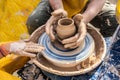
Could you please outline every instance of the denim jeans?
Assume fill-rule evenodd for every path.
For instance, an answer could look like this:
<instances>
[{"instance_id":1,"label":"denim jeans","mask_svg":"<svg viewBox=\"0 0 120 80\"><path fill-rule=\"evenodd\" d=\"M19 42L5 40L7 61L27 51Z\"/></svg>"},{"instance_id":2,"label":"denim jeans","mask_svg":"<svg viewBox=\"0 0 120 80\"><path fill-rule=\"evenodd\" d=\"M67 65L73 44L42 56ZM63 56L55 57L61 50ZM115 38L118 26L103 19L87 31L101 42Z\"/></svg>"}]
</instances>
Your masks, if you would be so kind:
<instances>
[{"instance_id":1,"label":"denim jeans","mask_svg":"<svg viewBox=\"0 0 120 80\"><path fill-rule=\"evenodd\" d=\"M49 0L41 0L41 1L36 8L31 14L28 18L27 22L26 23L28 30L30 34L39 27L46 23L46 21L50 18L51 14L52 10L53 11L48 1Z\"/></svg>"}]
</instances>

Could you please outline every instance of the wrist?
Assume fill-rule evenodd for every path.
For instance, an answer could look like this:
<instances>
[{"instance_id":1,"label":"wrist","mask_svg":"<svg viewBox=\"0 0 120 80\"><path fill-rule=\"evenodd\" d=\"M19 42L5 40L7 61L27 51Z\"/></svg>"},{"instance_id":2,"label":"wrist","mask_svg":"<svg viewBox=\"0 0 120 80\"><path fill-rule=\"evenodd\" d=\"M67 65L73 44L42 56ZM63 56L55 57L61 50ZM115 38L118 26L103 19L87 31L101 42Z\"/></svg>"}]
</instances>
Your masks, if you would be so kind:
<instances>
[{"instance_id":1,"label":"wrist","mask_svg":"<svg viewBox=\"0 0 120 80\"><path fill-rule=\"evenodd\" d=\"M91 16L89 12L89 14L85 13L82 14L83 18L83 22L86 24L88 24L95 16L95 14L93 12Z\"/></svg>"},{"instance_id":2,"label":"wrist","mask_svg":"<svg viewBox=\"0 0 120 80\"><path fill-rule=\"evenodd\" d=\"M0 45L0 58L7 56L9 53L10 55L10 46L9 48L10 44L11 43L6 43L8 44L4 44Z\"/></svg>"}]
</instances>

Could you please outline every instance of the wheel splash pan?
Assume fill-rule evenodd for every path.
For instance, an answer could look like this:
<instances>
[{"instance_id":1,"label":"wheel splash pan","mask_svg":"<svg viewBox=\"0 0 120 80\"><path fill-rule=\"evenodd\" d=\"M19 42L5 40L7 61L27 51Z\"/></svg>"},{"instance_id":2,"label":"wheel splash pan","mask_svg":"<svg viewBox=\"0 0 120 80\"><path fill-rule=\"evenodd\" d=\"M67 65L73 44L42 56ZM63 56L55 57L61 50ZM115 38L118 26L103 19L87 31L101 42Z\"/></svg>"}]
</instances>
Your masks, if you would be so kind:
<instances>
[{"instance_id":1,"label":"wheel splash pan","mask_svg":"<svg viewBox=\"0 0 120 80\"><path fill-rule=\"evenodd\" d=\"M54 65L47 60L41 55L41 57L40 55L38 60L37 57L33 59L31 59L33 62L34 63L43 70L48 72L51 73L58 75L65 76L70 76L84 74L89 72L94 69L98 66L100 65L100 64L103 60L106 54L106 45L105 41L103 37L95 27L90 24L88 24L87 27L87 32L93 37L95 44L95 48L96 58L94 60L95 62L84 68L78 68L78 66L68 68L64 68L58 67ZM45 32L45 27L44 25L38 28L38 29L33 32L29 39L29 40L33 42L38 43L38 40L41 35Z\"/></svg>"}]
</instances>

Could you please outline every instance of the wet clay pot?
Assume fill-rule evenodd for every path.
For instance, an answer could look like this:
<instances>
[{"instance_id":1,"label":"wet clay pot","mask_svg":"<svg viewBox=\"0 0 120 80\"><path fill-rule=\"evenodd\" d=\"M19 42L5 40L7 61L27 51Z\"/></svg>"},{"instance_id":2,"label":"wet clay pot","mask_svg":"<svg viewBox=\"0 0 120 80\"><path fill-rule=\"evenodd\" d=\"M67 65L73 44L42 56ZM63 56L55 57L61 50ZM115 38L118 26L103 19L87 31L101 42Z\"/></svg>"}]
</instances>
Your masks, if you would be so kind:
<instances>
[{"instance_id":1,"label":"wet clay pot","mask_svg":"<svg viewBox=\"0 0 120 80\"><path fill-rule=\"evenodd\" d=\"M72 19L68 18L63 18L59 20L58 23L57 27L56 28L57 36L61 39L65 39L70 37L74 35L76 31L76 26L75 28L74 21Z\"/></svg>"}]
</instances>

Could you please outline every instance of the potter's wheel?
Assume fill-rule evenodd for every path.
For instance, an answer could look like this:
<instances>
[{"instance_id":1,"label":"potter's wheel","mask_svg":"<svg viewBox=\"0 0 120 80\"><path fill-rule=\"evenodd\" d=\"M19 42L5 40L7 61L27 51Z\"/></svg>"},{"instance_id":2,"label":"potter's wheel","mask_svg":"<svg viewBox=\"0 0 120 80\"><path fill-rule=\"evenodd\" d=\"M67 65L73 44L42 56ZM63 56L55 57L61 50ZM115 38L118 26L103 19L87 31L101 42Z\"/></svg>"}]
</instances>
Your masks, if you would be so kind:
<instances>
[{"instance_id":1,"label":"potter's wheel","mask_svg":"<svg viewBox=\"0 0 120 80\"><path fill-rule=\"evenodd\" d=\"M81 43L83 43L82 45L75 49L64 49L62 45L63 44L60 44L57 40L55 43L51 43L49 36L45 33L44 32L40 38L39 37L38 43L44 46L45 48L45 50L41 52L43 56L47 59L52 63L57 66L62 67L72 67L76 65L82 61L86 59L93 53L94 49L94 41L90 34L88 32L86 37L85 40Z\"/></svg>"},{"instance_id":2,"label":"potter's wheel","mask_svg":"<svg viewBox=\"0 0 120 80\"><path fill-rule=\"evenodd\" d=\"M89 24L88 26L87 24L87 31L92 37L94 41L95 45L95 49L94 49L96 54L96 58L94 60L95 62L91 64L87 67L83 68L78 68L80 69L76 68L79 66L70 67L64 68L66 67L59 67L54 65L50 62L42 55L38 55L39 59L37 57L31 60L35 63L35 64L43 70L47 71L47 72L59 75L65 76L69 76L83 74L88 72L96 68L103 60L106 54L106 45L104 40L102 36L93 26ZM44 25L42 26L32 33L30 40L34 42L38 42L40 39L39 40L40 36L46 35L44 34L45 30L45 26ZM49 44L47 43L51 44L48 42L43 44ZM68 56L72 56L74 55L70 55ZM83 48L85 46L84 44ZM46 39L47 41L47 36ZM58 55L60 54L55 54ZM76 55L78 54L73 54ZM62 55L65 56L67 55ZM80 65L79 63L78 65Z\"/></svg>"}]
</instances>

